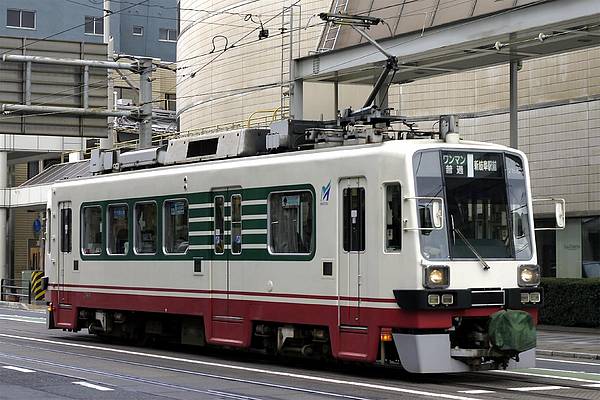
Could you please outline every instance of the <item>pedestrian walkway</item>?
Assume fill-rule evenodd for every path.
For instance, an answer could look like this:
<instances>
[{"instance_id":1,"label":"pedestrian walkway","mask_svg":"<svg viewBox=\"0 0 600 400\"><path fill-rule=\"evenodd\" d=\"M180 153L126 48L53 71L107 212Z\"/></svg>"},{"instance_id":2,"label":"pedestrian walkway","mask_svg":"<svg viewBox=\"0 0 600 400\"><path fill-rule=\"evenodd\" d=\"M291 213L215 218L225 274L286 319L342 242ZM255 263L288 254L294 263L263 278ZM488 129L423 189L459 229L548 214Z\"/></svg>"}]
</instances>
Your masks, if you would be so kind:
<instances>
[{"instance_id":1,"label":"pedestrian walkway","mask_svg":"<svg viewBox=\"0 0 600 400\"><path fill-rule=\"evenodd\" d=\"M537 344L538 354L578 358L600 359L600 329L568 327L541 325L538 328L538 337Z\"/></svg>"}]
</instances>

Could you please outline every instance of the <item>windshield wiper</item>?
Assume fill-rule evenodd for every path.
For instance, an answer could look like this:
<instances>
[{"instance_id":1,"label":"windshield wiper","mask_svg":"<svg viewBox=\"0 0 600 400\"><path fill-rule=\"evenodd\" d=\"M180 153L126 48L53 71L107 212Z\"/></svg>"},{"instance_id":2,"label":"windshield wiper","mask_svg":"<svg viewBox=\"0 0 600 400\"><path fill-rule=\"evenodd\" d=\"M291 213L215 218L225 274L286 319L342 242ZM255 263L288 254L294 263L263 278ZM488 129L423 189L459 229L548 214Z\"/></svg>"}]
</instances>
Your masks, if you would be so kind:
<instances>
[{"instance_id":1,"label":"windshield wiper","mask_svg":"<svg viewBox=\"0 0 600 400\"><path fill-rule=\"evenodd\" d=\"M473 246L459 229L454 226L454 220L452 216L452 226L453 232L457 233L460 238L466 245L469 249L476 257L483 267L484 270L489 270L490 268L489 264L485 261L477 251L474 246Z\"/></svg>"}]
</instances>

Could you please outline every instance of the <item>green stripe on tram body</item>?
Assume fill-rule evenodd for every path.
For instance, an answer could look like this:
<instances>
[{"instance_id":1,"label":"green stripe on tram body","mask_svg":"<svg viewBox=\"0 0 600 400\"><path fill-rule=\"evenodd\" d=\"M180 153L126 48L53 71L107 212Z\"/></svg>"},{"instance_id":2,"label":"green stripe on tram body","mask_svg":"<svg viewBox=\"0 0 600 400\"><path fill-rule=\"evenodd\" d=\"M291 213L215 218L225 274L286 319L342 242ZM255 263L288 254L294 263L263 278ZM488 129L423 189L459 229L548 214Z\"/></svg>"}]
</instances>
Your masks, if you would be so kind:
<instances>
[{"instance_id":1,"label":"green stripe on tram body","mask_svg":"<svg viewBox=\"0 0 600 400\"><path fill-rule=\"evenodd\" d=\"M316 245L316 210L317 200L314 188L309 184L233 189L229 192L223 191L177 194L162 196L93 201L83 203L81 207L90 206L102 206L102 232L107 232L106 225L107 205L112 204L129 204L129 243L133 243L133 215L135 203L153 201L157 202L157 254L136 255L133 251L133 245L129 246L128 255L108 255L106 251L106 236L102 234L102 254L96 255L80 254L82 261L100 260L106 261L141 260L191 260L195 257L217 260L284 261L312 260ZM267 204L270 193L307 190L311 192L313 200L313 237L312 252L308 254L270 254L267 248L268 236L266 232L268 228ZM187 199L188 205L189 244L193 247L184 254L165 254L163 247L163 209L165 200ZM229 247L222 255L214 253L213 219L214 215L214 197L220 195L224 197L225 230L224 241L230 247L231 211L230 201L232 195L242 195L242 254L232 254ZM266 233L245 233L244 230L264 230ZM263 246L266 248L244 248L244 245ZM194 250L193 246L211 247ZM192 221L200 217L203 221ZM244 204L251 201L255 204Z\"/></svg>"}]
</instances>

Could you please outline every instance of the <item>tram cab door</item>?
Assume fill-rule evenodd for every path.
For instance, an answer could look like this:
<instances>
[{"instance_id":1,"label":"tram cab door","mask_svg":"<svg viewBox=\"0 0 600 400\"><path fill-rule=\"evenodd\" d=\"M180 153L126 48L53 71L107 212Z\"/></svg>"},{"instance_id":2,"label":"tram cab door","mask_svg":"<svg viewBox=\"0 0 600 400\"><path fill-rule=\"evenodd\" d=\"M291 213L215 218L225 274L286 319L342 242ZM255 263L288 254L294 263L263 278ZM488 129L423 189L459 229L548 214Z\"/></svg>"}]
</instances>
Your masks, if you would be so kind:
<instances>
[{"instance_id":1,"label":"tram cab door","mask_svg":"<svg viewBox=\"0 0 600 400\"><path fill-rule=\"evenodd\" d=\"M340 202L338 209L339 215L339 260L338 301L339 323L343 326L361 326L360 308L361 304L361 286L364 282L362 278L363 270L367 267L366 262L366 180L362 177L345 178L340 181L339 188L340 192L338 197Z\"/></svg>"},{"instance_id":2,"label":"tram cab door","mask_svg":"<svg viewBox=\"0 0 600 400\"><path fill-rule=\"evenodd\" d=\"M70 304L70 300L68 294L65 290L65 275L73 265L73 237L72 233L73 227L73 215L71 202L59 202L57 219L58 225L57 235L58 245L58 255L56 261L56 265L58 293L59 304Z\"/></svg>"}]
</instances>

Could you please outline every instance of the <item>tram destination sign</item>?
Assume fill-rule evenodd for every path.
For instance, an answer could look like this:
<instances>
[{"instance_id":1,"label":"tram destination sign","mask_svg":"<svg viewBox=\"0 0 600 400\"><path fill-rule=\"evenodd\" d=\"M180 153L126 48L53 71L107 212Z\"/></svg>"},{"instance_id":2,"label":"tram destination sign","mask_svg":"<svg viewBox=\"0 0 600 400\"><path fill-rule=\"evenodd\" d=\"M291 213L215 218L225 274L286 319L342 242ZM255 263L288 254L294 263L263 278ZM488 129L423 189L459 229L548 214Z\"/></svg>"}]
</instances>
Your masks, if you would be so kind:
<instances>
[{"instance_id":1,"label":"tram destination sign","mask_svg":"<svg viewBox=\"0 0 600 400\"><path fill-rule=\"evenodd\" d=\"M503 156L501 153L461 152L443 152L442 155L444 174L447 177L481 178L498 177L503 177Z\"/></svg>"}]
</instances>

